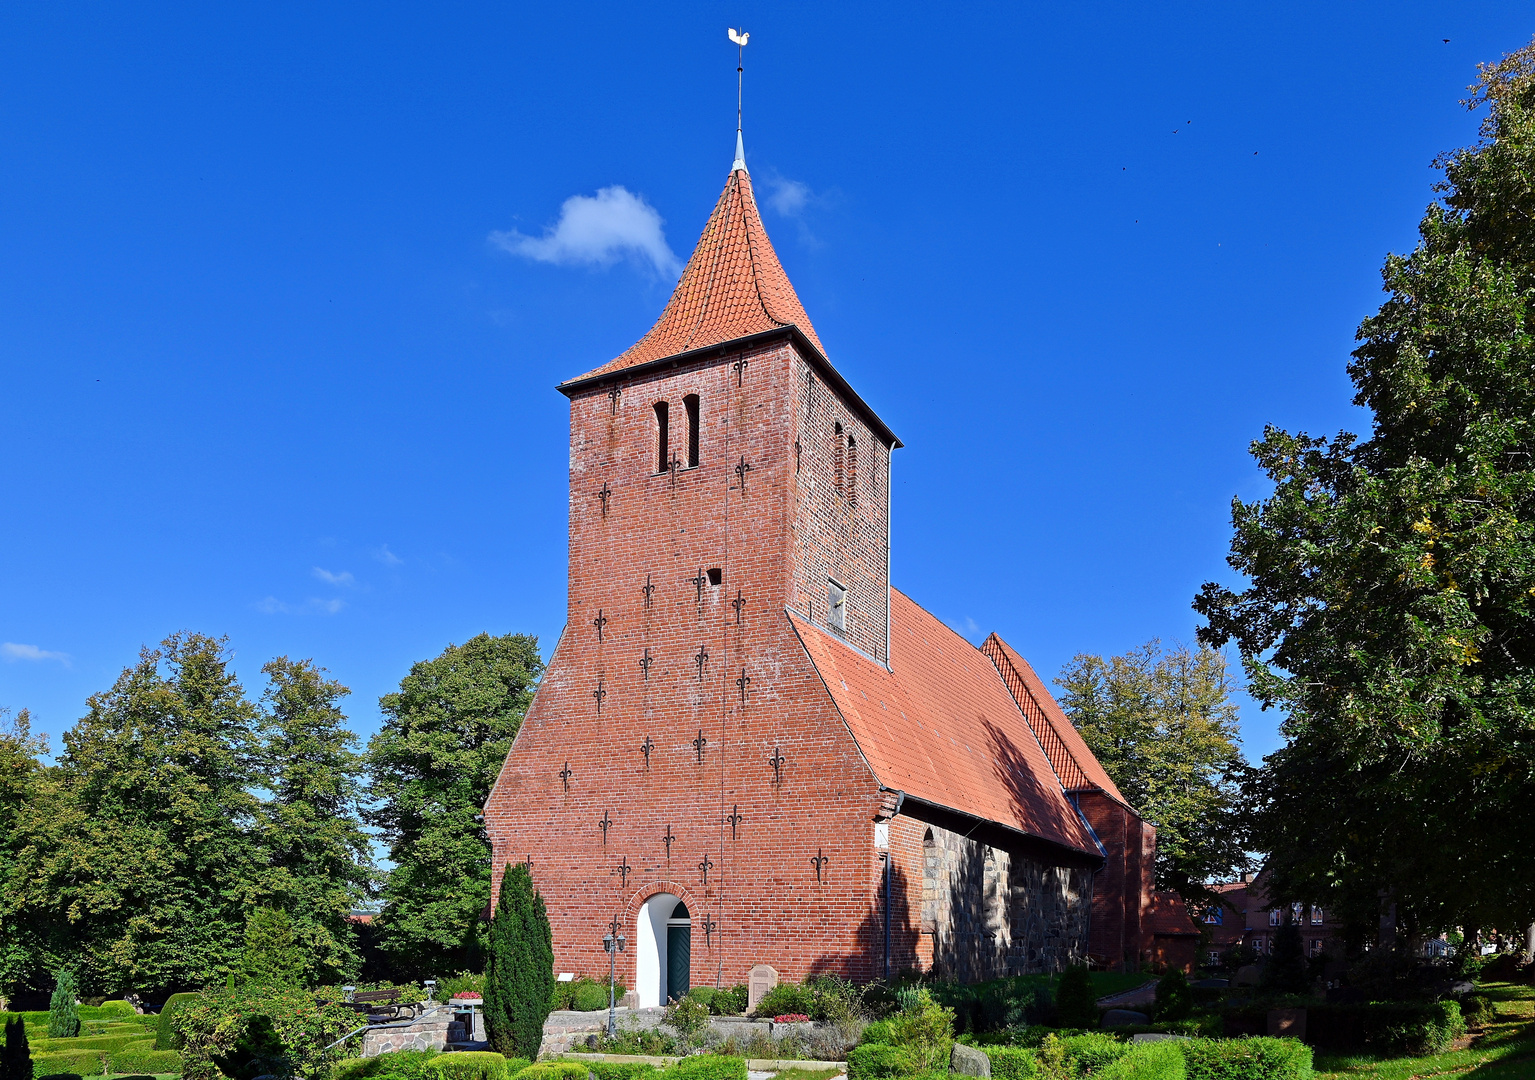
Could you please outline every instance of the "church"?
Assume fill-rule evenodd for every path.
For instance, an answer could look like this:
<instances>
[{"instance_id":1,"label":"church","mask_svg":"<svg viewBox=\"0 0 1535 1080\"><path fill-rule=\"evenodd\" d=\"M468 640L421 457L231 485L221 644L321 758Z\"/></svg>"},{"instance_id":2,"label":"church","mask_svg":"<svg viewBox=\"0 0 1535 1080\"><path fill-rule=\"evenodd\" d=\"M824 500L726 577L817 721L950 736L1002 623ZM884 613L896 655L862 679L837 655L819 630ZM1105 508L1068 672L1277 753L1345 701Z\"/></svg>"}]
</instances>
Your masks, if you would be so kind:
<instances>
[{"instance_id":1,"label":"church","mask_svg":"<svg viewBox=\"0 0 1535 1080\"><path fill-rule=\"evenodd\" d=\"M755 965L769 965L786 981L829 972L863 981L915 971L965 981L1061 969L1076 962L1116 969L1156 956L1151 875L1156 832L1126 802L1027 662L994 633L978 649L890 584L892 457L901 440L836 369L766 236L738 138L736 161L670 300L649 333L618 357L557 387L570 402L568 615L564 630L484 811L496 869L525 861L548 906L557 972L606 976L605 933L625 935L617 976L648 1007L697 987L742 984Z\"/></svg>"}]
</instances>

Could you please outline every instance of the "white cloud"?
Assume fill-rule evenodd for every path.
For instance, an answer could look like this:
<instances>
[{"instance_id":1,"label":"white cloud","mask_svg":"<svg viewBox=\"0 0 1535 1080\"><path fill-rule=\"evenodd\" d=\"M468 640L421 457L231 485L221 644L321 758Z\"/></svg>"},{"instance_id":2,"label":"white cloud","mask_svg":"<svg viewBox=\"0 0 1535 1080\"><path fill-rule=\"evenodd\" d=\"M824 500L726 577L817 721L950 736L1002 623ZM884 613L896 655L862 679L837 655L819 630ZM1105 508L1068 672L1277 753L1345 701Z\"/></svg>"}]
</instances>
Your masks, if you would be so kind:
<instances>
[{"instance_id":1,"label":"white cloud","mask_svg":"<svg viewBox=\"0 0 1535 1080\"><path fill-rule=\"evenodd\" d=\"M35 645L5 642L0 644L0 653L9 662L21 660L38 662L52 660L68 665L70 658L67 653L44 650Z\"/></svg>"},{"instance_id":2,"label":"white cloud","mask_svg":"<svg viewBox=\"0 0 1535 1080\"><path fill-rule=\"evenodd\" d=\"M272 596L268 596L252 605L257 611L266 614L276 614L285 613L289 610L287 605Z\"/></svg>"},{"instance_id":3,"label":"white cloud","mask_svg":"<svg viewBox=\"0 0 1535 1080\"><path fill-rule=\"evenodd\" d=\"M355 579L351 573L345 571L334 573L319 567L314 567L311 572L315 578L332 585L349 587L355 585Z\"/></svg>"},{"instance_id":4,"label":"white cloud","mask_svg":"<svg viewBox=\"0 0 1535 1080\"><path fill-rule=\"evenodd\" d=\"M325 599L315 598L310 598L308 602L309 608L322 614L331 615L337 614L346 606L345 601L338 598Z\"/></svg>"},{"instance_id":5,"label":"white cloud","mask_svg":"<svg viewBox=\"0 0 1535 1080\"><path fill-rule=\"evenodd\" d=\"M560 265L584 265L607 266L624 256L649 262L661 275L674 278L680 274L681 264L664 239L661 216L641 197L618 185L600 189L595 196L574 195L564 202L558 222L541 237L528 237L514 230L490 233L489 241L509 252L535 260Z\"/></svg>"},{"instance_id":6,"label":"white cloud","mask_svg":"<svg viewBox=\"0 0 1535 1080\"><path fill-rule=\"evenodd\" d=\"M403 565L404 561L390 550L386 543L374 551L373 555L376 560L385 565L393 567Z\"/></svg>"},{"instance_id":7,"label":"white cloud","mask_svg":"<svg viewBox=\"0 0 1535 1080\"><path fill-rule=\"evenodd\" d=\"M779 214L786 217L797 217L811 201L812 193L808 185L802 182L774 176L766 178L766 185L769 189L767 200L770 206Z\"/></svg>"}]
</instances>

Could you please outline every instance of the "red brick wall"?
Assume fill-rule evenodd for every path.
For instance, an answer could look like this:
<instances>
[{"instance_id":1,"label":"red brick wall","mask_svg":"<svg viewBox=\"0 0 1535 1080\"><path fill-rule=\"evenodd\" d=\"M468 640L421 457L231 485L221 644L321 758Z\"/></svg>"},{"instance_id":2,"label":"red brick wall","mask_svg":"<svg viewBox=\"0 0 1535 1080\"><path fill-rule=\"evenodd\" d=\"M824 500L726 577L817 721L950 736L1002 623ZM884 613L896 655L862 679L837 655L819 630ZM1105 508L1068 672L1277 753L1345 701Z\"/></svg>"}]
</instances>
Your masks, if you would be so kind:
<instances>
[{"instance_id":1,"label":"red brick wall","mask_svg":"<svg viewBox=\"0 0 1535 1080\"><path fill-rule=\"evenodd\" d=\"M1143 915L1150 901L1154 867L1155 829L1132 812L1100 792L1081 792L1077 803L1108 854L1105 867L1095 876L1088 950L1095 963L1117 971L1140 962L1151 944L1142 927Z\"/></svg>"},{"instance_id":2,"label":"red brick wall","mask_svg":"<svg viewBox=\"0 0 1535 1080\"><path fill-rule=\"evenodd\" d=\"M599 941L611 916L621 914L631 939L638 906L656 891L673 891L687 902L693 917L694 984L741 983L753 963L772 963L789 979L822 969L869 977L882 962L883 926L872 824L882 796L784 615L794 581L792 528L797 390L793 349L784 343L751 353L739 387L731 354L627 383L616 408L604 385L571 400L569 622L486 810L496 866L533 856L533 878L549 902L558 970L595 973L607 966ZM686 459L683 395L701 397L700 467L675 474L655 472L654 400L671 402L672 446ZM690 579L714 566L724 572L722 585L698 588ZM634 955L620 958L625 981L633 987ZM785 758L779 785L769 764L776 751ZM742 816L733 839L727 818L737 806ZM614 871L624 859L633 870L626 882ZM708 655L701 679L694 658L702 648ZM605 484L610 493L606 516L597 493ZM640 748L647 736L653 747L647 766ZM654 588L647 608L643 590L647 573ZM668 854L663 841L668 825L676 839ZM705 940L705 918L721 926ZM605 837L598 825L605 812L612 823ZM824 855L820 882L811 859ZM558 773L570 763L569 791ZM738 464L750 464L743 491ZM701 763L693 741L705 737ZM649 649L649 678L639 662ZM748 676L744 703L737 679Z\"/></svg>"}]
</instances>

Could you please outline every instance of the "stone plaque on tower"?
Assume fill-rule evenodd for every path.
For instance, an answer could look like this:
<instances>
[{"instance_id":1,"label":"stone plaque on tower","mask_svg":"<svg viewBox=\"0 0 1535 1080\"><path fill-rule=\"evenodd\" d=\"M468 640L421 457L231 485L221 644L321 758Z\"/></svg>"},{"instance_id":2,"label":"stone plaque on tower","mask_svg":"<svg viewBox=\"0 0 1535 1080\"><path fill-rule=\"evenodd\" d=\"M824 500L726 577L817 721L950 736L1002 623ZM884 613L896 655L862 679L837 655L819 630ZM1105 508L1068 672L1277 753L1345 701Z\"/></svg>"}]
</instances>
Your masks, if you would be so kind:
<instances>
[{"instance_id":1,"label":"stone plaque on tower","mask_svg":"<svg viewBox=\"0 0 1535 1080\"><path fill-rule=\"evenodd\" d=\"M764 964L754 966L749 973L748 986L748 1011L755 1009L758 1004L778 983L778 973L773 967Z\"/></svg>"}]
</instances>

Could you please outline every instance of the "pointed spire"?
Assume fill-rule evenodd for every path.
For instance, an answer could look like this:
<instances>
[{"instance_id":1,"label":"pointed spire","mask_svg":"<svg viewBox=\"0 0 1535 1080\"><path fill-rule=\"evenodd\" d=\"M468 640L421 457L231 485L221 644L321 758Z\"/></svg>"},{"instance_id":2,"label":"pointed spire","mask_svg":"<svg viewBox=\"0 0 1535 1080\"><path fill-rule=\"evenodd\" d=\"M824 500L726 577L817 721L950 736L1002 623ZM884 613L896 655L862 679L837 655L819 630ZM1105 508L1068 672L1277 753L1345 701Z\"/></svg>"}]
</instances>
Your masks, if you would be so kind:
<instances>
[{"instance_id":1,"label":"pointed spire","mask_svg":"<svg viewBox=\"0 0 1535 1080\"><path fill-rule=\"evenodd\" d=\"M738 128L736 141L735 158L731 167L732 172L739 171L744 173L748 172L744 158L744 146L741 129Z\"/></svg>"},{"instance_id":2,"label":"pointed spire","mask_svg":"<svg viewBox=\"0 0 1535 1080\"><path fill-rule=\"evenodd\" d=\"M825 355L819 339L766 234L754 197L751 181L738 148L736 164L669 301L654 327L637 343L614 360L580 378L607 373L773 329L794 325Z\"/></svg>"}]
</instances>

